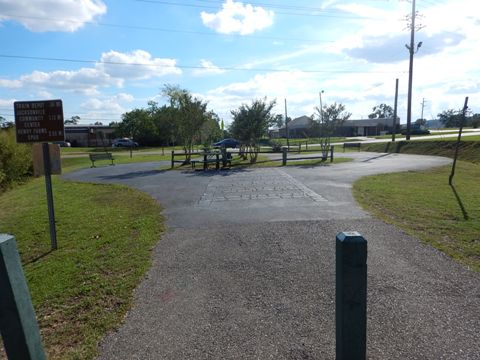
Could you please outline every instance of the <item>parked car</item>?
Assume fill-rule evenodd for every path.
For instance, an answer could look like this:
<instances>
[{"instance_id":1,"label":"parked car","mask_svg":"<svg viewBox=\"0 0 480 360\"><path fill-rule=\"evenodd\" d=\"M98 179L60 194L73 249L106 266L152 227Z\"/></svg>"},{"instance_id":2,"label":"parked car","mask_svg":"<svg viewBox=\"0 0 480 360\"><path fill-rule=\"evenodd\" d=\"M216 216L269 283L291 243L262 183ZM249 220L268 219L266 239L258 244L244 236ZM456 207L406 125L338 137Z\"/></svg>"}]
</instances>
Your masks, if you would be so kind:
<instances>
[{"instance_id":1,"label":"parked car","mask_svg":"<svg viewBox=\"0 0 480 360\"><path fill-rule=\"evenodd\" d=\"M426 135L430 134L430 131L424 127L422 126L412 126L410 130L410 135ZM406 135L407 133L407 129L405 128L406 129L402 129L401 132L402 135Z\"/></svg>"},{"instance_id":2,"label":"parked car","mask_svg":"<svg viewBox=\"0 0 480 360\"><path fill-rule=\"evenodd\" d=\"M139 145L138 143L128 138L123 138L121 139L117 139L113 141L112 146L113 147L138 147Z\"/></svg>"},{"instance_id":3,"label":"parked car","mask_svg":"<svg viewBox=\"0 0 480 360\"><path fill-rule=\"evenodd\" d=\"M71 147L71 143L67 141L55 141L54 144L56 144L60 146L61 147Z\"/></svg>"},{"instance_id":4,"label":"parked car","mask_svg":"<svg viewBox=\"0 0 480 360\"><path fill-rule=\"evenodd\" d=\"M240 145L240 142L232 138L227 138L213 144L211 145L214 147L237 148L236 147Z\"/></svg>"}]
</instances>

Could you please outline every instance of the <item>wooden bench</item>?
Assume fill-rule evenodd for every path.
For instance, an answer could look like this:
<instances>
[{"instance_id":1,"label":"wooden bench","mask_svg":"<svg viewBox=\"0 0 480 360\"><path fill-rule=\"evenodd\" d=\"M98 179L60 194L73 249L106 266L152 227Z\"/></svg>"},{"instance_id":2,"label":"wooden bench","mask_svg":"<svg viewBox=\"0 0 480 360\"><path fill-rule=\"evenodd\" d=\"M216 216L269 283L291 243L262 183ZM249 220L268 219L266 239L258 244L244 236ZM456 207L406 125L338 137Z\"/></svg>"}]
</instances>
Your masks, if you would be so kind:
<instances>
[{"instance_id":1,"label":"wooden bench","mask_svg":"<svg viewBox=\"0 0 480 360\"><path fill-rule=\"evenodd\" d=\"M89 157L92 163L92 166L90 167L94 168L95 166L95 161L100 160L110 160L111 162L110 166L115 164L113 163L114 159L111 153L106 152L108 153L90 154L89 153Z\"/></svg>"},{"instance_id":2,"label":"wooden bench","mask_svg":"<svg viewBox=\"0 0 480 360\"><path fill-rule=\"evenodd\" d=\"M362 144L358 142L345 142L343 145L343 152L345 152L345 148L358 148L359 152Z\"/></svg>"}]
</instances>

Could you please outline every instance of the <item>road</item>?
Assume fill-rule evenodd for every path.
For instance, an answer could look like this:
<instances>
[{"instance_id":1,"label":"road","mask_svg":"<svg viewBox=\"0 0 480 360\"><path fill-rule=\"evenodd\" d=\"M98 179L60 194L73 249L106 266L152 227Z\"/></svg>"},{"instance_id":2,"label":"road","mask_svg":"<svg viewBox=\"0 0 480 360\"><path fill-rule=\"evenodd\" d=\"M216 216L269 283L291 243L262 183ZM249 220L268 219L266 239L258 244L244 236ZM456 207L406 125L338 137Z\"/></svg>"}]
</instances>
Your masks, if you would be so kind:
<instances>
[{"instance_id":1,"label":"road","mask_svg":"<svg viewBox=\"0 0 480 360\"><path fill-rule=\"evenodd\" d=\"M450 160L443 158L396 154L360 153L349 153L356 161L324 167L267 168L200 172L184 171L158 171L160 163L141 163L81 170L65 177L75 180L125 184L146 192L162 204L169 228L155 248L152 267L136 291L134 306L119 329L107 335L100 345L100 359L332 359L335 352L334 318L335 236L340 231L358 231L368 240L368 357L372 359L475 359L480 352L480 277L429 246L424 245L397 228L372 218L356 205L351 193L352 183L361 176L395 171L418 170L448 164Z\"/></svg>"},{"instance_id":2,"label":"road","mask_svg":"<svg viewBox=\"0 0 480 360\"><path fill-rule=\"evenodd\" d=\"M418 136L413 136L410 141L437 139L451 138L458 137L458 133L451 134L452 130L438 130L436 131L432 131L432 133L438 133L438 135ZM384 139L379 139L364 137L356 137L359 141L363 143L383 143L390 142L392 138ZM159 148L159 150L151 150L133 151L134 157L136 153L143 155L152 155L165 154L165 151L162 152ZM462 137L476 136L480 136L480 129L465 129ZM84 157L89 153L63 153L61 157L69 158L73 158ZM119 152L115 152L115 154L122 155L128 155L131 153L127 150ZM405 136L400 136L396 135L396 141L401 141L405 140ZM332 143L332 145L343 145L343 142L335 142L337 143ZM311 146L320 145L318 144L308 144ZM445 134L444 132L451 132Z\"/></svg>"}]
</instances>

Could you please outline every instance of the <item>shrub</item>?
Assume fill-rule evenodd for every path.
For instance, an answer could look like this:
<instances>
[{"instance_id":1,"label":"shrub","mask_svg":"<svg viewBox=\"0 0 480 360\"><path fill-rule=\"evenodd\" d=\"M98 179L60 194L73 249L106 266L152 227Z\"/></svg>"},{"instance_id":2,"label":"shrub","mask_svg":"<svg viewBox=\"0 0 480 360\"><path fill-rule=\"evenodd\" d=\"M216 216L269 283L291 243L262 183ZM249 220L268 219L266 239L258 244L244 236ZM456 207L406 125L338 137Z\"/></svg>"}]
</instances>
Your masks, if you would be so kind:
<instances>
[{"instance_id":1,"label":"shrub","mask_svg":"<svg viewBox=\"0 0 480 360\"><path fill-rule=\"evenodd\" d=\"M31 149L31 146L26 144L16 144L14 128L10 128L8 129L0 130L0 192L11 184L19 182L32 175L33 169Z\"/></svg>"},{"instance_id":2,"label":"shrub","mask_svg":"<svg viewBox=\"0 0 480 360\"><path fill-rule=\"evenodd\" d=\"M277 152L282 152L282 145L281 141L277 140L270 140L270 146L272 147L272 151Z\"/></svg>"}]
</instances>

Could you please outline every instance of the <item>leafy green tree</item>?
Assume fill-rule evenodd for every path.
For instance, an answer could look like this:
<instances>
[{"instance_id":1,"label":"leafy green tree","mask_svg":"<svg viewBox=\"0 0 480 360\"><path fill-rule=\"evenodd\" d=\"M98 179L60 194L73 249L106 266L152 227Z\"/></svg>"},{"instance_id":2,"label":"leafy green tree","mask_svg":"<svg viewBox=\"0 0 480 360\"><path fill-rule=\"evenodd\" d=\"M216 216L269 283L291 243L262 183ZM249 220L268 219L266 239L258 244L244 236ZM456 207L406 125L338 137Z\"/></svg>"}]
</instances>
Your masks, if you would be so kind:
<instances>
[{"instance_id":1,"label":"leafy green tree","mask_svg":"<svg viewBox=\"0 0 480 360\"><path fill-rule=\"evenodd\" d=\"M460 127L462 120L462 111L460 110L448 109L449 110L445 110L437 115L438 120L440 120L444 127L449 128L451 128Z\"/></svg>"},{"instance_id":2,"label":"leafy green tree","mask_svg":"<svg viewBox=\"0 0 480 360\"><path fill-rule=\"evenodd\" d=\"M383 103L381 104L372 108L372 113L368 115L368 118L372 119L383 118L393 118L394 114L394 111L392 107L386 104Z\"/></svg>"},{"instance_id":3,"label":"leafy green tree","mask_svg":"<svg viewBox=\"0 0 480 360\"><path fill-rule=\"evenodd\" d=\"M132 138L143 146L154 145L156 144L156 128L147 110L143 109L135 109L122 115L122 121L118 125L117 132L119 136Z\"/></svg>"},{"instance_id":4,"label":"leafy green tree","mask_svg":"<svg viewBox=\"0 0 480 360\"><path fill-rule=\"evenodd\" d=\"M347 120L351 117L351 113L347 112L345 105L339 103L338 105L336 102L331 105L327 106L327 105L324 106L320 115L320 110L317 106L315 109L315 113L312 117L314 121L313 125L316 129L317 134L321 137L329 138L335 134L336 129L342 125Z\"/></svg>"},{"instance_id":5,"label":"leafy green tree","mask_svg":"<svg viewBox=\"0 0 480 360\"><path fill-rule=\"evenodd\" d=\"M65 125L75 125L79 124L79 123L81 119L80 117L75 115L76 116L72 116L70 119L66 119L64 122Z\"/></svg>"},{"instance_id":6,"label":"leafy green tree","mask_svg":"<svg viewBox=\"0 0 480 360\"><path fill-rule=\"evenodd\" d=\"M4 117L0 116L0 129L7 129L13 127L15 125L14 122L10 121L7 121Z\"/></svg>"},{"instance_id":7,"label":"leafy green tree","mask_svg":"<svg viewBox=\"0 0 480 360\"><path fill-rule=\"evenodd\" d=\"M415 122L416 125L421 126L426 126L427 124L427 120L425 119L417 119Z\"/></svg>"},{"instance_id":8,"label":"leafy green tree","mask_svg":"<svg viewBox=\"0 0 480 360\"><path fill-rule=\"evenodd\" d=\"M323 157L327 157L329 149L331 143L330 138L334 135L337 128L343 125L344 122L350 118L351 113L347 112L345 105L336 102L328 106L324 105L320 112L320 107L315 107L315 112L312 116L313 122L311 132L316 136L320 137L320 145L323 153Z\"/></svg>"},{"instance_id":9,"label":"leafy green tree","mask_svg":"<svg viewBox=\"0 0 480 360\"><path fill-rule=\"evenodd\" d=\"M178 110L166 105L159 107L157 102L151 101L147 104L150 106L146 109L149 113L156 128L156 132L159 145L170 145L174 146L177 142L177 130L176 115L178 112Z\"/></svg>"},{"instance_id":10,"label":"leafy green tree","mask_svg":"<svg viewBox=\"0 0 480 360\"><path fill-rule=\"evenodd\" d=\"M474 127L472 128L476 128L480 127L480 114L478 113L476 114L475 114L469 119L468 124L468 125Z\"/></svg>"},{"instance_id":11,"label":"leafy green tree","mask_svg":"<svg viewBox=\"0 0 480 360\"><path fill-rule=\"evenodd\" d=\"M201 144L207 146L213 142L217 141L223 137L223 132L221 129L221 121L217 114L213 112L208 112L207 117L208 117L206 121L202 126L200 130L200 140Z\"/></svg>"},{"instance_id":12,"label":"leafy green tree","mask_svg":"<svg viewBox=\"0 0 480 360\"><path fill-rule=\"evenodd\" d=\"M242 104L238 109L231 111L233 121L229 130L232 135L242 143L241 150L249 149L254 150L258 149L259 140L268 133L268 129L277 121L277 116L271 112L276 103L276 101L267 102L267 98L253 100L251 105ZM250 162L255 163L257 159L257 152L250 154Z\"/></svg>"},{"instance_id":13,"label":"leafy green tree","mask_svg":"<svg viewBox=\"0 0 480 360\"><path fill-rule=\"evenodd\" d=\"M185 162L190 162L194 144L200 141L201 135L201 129L210 117L209 113L207 110L207 103L204 103L202 100L192 96L188 91L177 86L169 85L165 85L161 93L168 99L175 119L177 135L183 147L186 154Z\"/></svg>"}]
</instances>

